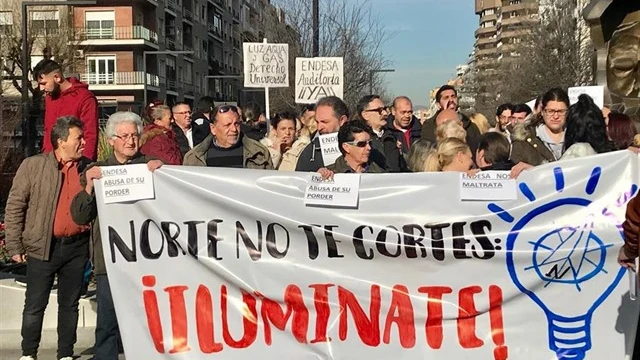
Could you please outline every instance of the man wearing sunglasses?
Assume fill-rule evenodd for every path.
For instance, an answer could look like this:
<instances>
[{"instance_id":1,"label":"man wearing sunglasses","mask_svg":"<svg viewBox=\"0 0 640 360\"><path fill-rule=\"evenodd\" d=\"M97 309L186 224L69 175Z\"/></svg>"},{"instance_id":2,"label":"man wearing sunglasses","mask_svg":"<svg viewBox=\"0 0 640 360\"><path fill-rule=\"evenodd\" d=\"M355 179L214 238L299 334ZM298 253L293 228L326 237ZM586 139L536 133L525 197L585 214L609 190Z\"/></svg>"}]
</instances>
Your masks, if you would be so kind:
<instances>
[{"instance_id":1,"label":"man wearing sunglasses","mask_svg":"<svg viewBox=\"0 0 640 360\"><path fill-rule=\"evenodd\" d=\"M382 173L386 172L383 168L379 166L374 162L370 160L373 132L371 128L362 120L354 120L344 124L340 129L338 133L338 141L340 150L342 154L335 163L325 168L317 170L325 179L332 177L334 173Z\"/></svg>"},{"instance_id":2,"label":"man wearing sunglasses","mask_svg":"<svg viewBox=\"0 0 640 360\"><path fill-rule=\"evenodd\" d=\"M388 118L390 113L380 97L377 95L366 95L360 99L357 105L357 113L355 118L366 122L371 128L374 135L372 138L372 152L371 157L373 162L390 172L403 172L407 170L407 166L401 151L398 146L398 142L396 138L386 127Z\"/></svg>"},{"instance_id":3,"label":"man wearing sunglasses","mask_svg":"<svg viewBox=\"0 0 640 360\"><path fill-rule=\"evenodd\" d=\"M213 115L211 118L210 133L204 140L185 155L183 165L195 166L224 167L256 169L273 169L272 160L268 149L259 142L244 135L240 129L241 119L236 106L223 105L214 109Z\"/></svg>"}]
</instances>

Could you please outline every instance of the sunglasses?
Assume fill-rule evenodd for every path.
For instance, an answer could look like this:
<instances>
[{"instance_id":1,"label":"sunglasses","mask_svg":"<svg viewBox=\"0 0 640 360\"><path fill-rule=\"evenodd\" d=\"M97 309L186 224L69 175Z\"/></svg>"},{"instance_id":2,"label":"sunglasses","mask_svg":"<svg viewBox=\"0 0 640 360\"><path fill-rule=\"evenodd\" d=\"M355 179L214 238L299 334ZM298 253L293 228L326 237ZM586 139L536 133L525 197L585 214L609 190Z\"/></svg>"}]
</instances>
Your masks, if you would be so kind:
<instances>
[{"instance_id":1,"label":"sunglasses","mask_svg":"<svg viewBox=\"0 0 640 360\"><path fill-rule=\"evenodd\" d=\"M346 144L357 147L362 148L366 147L367 145L371 145L372 140L369 140L365 141L358 141L346 142Z\"/></svg>"},{"instance_id":2,"label":"sunglasses","mask_svg":"<svg viewBox=\"0 0 640 360\"><path fill-rule=\"evenodd\" d=\"M237 113L238 113L238 110L236 106L230 105L223 105L219 107L218 108L217 113L221 114L224 113L231 111Z\"/></svg>"},{"instance_id":3,"label":"sunglasses","mask_svg":"<svg viewBox=\"0 0 640 360\"><path fill-rule=\"evenodd\" d=\"M365 112L376 112L381 115L383 112L387 111L387 108L385 107L381 107L377 108L365 110Z\"/></svg>"}]
</instances>

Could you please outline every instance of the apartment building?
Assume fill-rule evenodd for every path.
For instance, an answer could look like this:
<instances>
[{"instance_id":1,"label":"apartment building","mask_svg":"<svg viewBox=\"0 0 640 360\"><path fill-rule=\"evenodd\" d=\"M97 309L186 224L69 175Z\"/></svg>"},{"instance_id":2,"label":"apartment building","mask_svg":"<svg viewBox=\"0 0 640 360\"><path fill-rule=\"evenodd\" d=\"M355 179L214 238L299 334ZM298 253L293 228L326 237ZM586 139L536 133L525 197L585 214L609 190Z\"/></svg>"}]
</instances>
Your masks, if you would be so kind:
<instances>
[{"instance_id":1,"label":"apartment building","mask_svg":"<svg viewBox=\"0 0 640 360\"><path fill-rule=\"evenodd\" d=\"M470 64L476 73L476 82L488 90L484 92L480 91L478 97L494 98L498 95L488 89L496 89L492 84L496 77L498 67L501 63L510 61L519 55L517 51L518 44L522 42L529 29L538 22L539 0L475 0L475 12L479 17L479 26L475 33L476 40L473 53L470 60Z\"/></svg>"},{"instance_id":2,"label":"apartment building","mask_svg":"<svg viewBox=\"0 0 640 360\"><path fill-rule=\"evenodd\" d=\"M260 95L243 89L241 76L243 70L242 41L261 41L260 23L265 9L272 7L269 0L97 0L95 5L38 9L30 7L30 31L58 31L70 25L73 29L74 53L62 56L73 56L77 65L72 73L88 84L99 100L103 119L116 110L140 111L144 104L155 99L166 100L169 104L181 101L193 103L202 96L208 95L219 101L244 101ZM19 8L18 0L4 0L6 10L0 5L0 27L19 24L20 18L6 4L14 3ZM32 65L42 59L37 48L32 57ZM61 19L68 19L68 25Z\"/></svg>"}]
</instances>

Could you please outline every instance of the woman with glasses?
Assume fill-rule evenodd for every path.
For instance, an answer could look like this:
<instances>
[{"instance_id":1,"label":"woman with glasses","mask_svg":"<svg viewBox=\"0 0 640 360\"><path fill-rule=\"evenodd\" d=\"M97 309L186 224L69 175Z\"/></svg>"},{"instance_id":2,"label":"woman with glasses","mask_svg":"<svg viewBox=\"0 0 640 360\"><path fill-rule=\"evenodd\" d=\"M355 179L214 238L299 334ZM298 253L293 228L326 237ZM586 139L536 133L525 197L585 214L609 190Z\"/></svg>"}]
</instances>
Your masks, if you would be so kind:
<instances>
[{"instance_id":1,"label":"woman with glasses","mask_svg":"<svg viewBox=\"0 0 640 360\"><path fill-rule=\"evenodd\" d=\"M542 100L542 116L541 121L535 121L531 123L526 123L515 125L512 137L512 149L511 158L514 163L523 162L536 166L543 163L557 161L562 155L564 150L566 119L567 111L570 105L568 94L563 90L559 88L552 88L543 95Z\"/></svg>"},{"instance_id":2,"label":"woman with glasses","mask_svg":"<svg viewBox=\"0 0 640 360\"><path fill-rule=\"evenodd\" d=\"M143 129L143 133L140 139L140 151L143 155L152 157L160 160L164 163L170 165L182 165L182 155L176 138L176 134L171 127L172 119L172 112L169 106L152 103L147 107L144 118L147 123Z\"/></svg>"},{"instance_id":3,"label":"woman with glasses","mask_svg":"<svg viewBox=\"0 0 640 360\"><path fill-rule=\"evenodd\" d=\"M375 95L369 95L361 98L357 105L357 112L354 119L364 121L371 128L373 133L372 140L372 151L371 156L374 163L390 172L402 172L407 171L407 166L399 146L397 139L389 132L385 130L389 113L387 108L379 96Z\"/></svg>"},{"instance_id":4,"label":"woman with glasses","mask_svg":"<svg viewBox=\"0 0 640 360\"><path fill-rule=\"evenodd\" d=\"M335 163L324 168L319 168L318 173L325 179L332 177L334 173L385 173L386 171L371 160L370 156L372 151L372 141L373 133L370 127L364 122L360 120L352 120L343 125L338 132L338 144L342 155L336 159Z\"/></svg>"}]
</instances>

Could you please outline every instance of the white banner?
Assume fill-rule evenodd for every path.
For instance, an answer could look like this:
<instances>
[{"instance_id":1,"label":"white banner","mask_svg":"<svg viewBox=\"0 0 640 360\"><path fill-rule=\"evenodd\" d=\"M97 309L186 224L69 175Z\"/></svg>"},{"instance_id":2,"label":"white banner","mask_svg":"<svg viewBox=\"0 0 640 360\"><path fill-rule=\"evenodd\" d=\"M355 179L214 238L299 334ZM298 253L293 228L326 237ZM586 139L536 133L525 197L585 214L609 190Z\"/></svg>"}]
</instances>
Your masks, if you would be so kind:
<instances>
[{"instance_id":1,"label":"white banner","mask_svg":"<svg viewBox=\"0 0 640 360\"><path fill-rule=\"evenodd\" d=\"M296 58L296 81L295 83L296 103L309 103L314 104L321 98L328 96L336 96L343 99L344 73L343 57L318 57L316 58Z\"/></svg>"},{"instance_id":2,"label":"white banner","mask_svg":"<svg viewBox=\"0 0 640 360\"><path fill-rule=\"evenodd\" d=\"M426 359L624 359L633 352L639 302L630 300L625 271L615 261L623 239L620 227L628 200L636 193L639 174L638 157L627 151L546 165L524 172L518 179L518 200L495 202L460 202L458 173L361 175L358 209L332 209L304 206L307 173L167 166L154 173L156 199L109 205L99 198L99 213L105 258L127 359L283 359Z\"/></svg>"},{"instance_id":3,"label":"white banner","mask_svg":"<svg viewBox=\"0 0 640 360\"><path fill-rule=\"evenodd\" d=\"M288 44L250 43L243 43L244 75L244 87L251 87L264 88L285 87L289 87L289 65Z\"/></svg>"}]
</instances>

